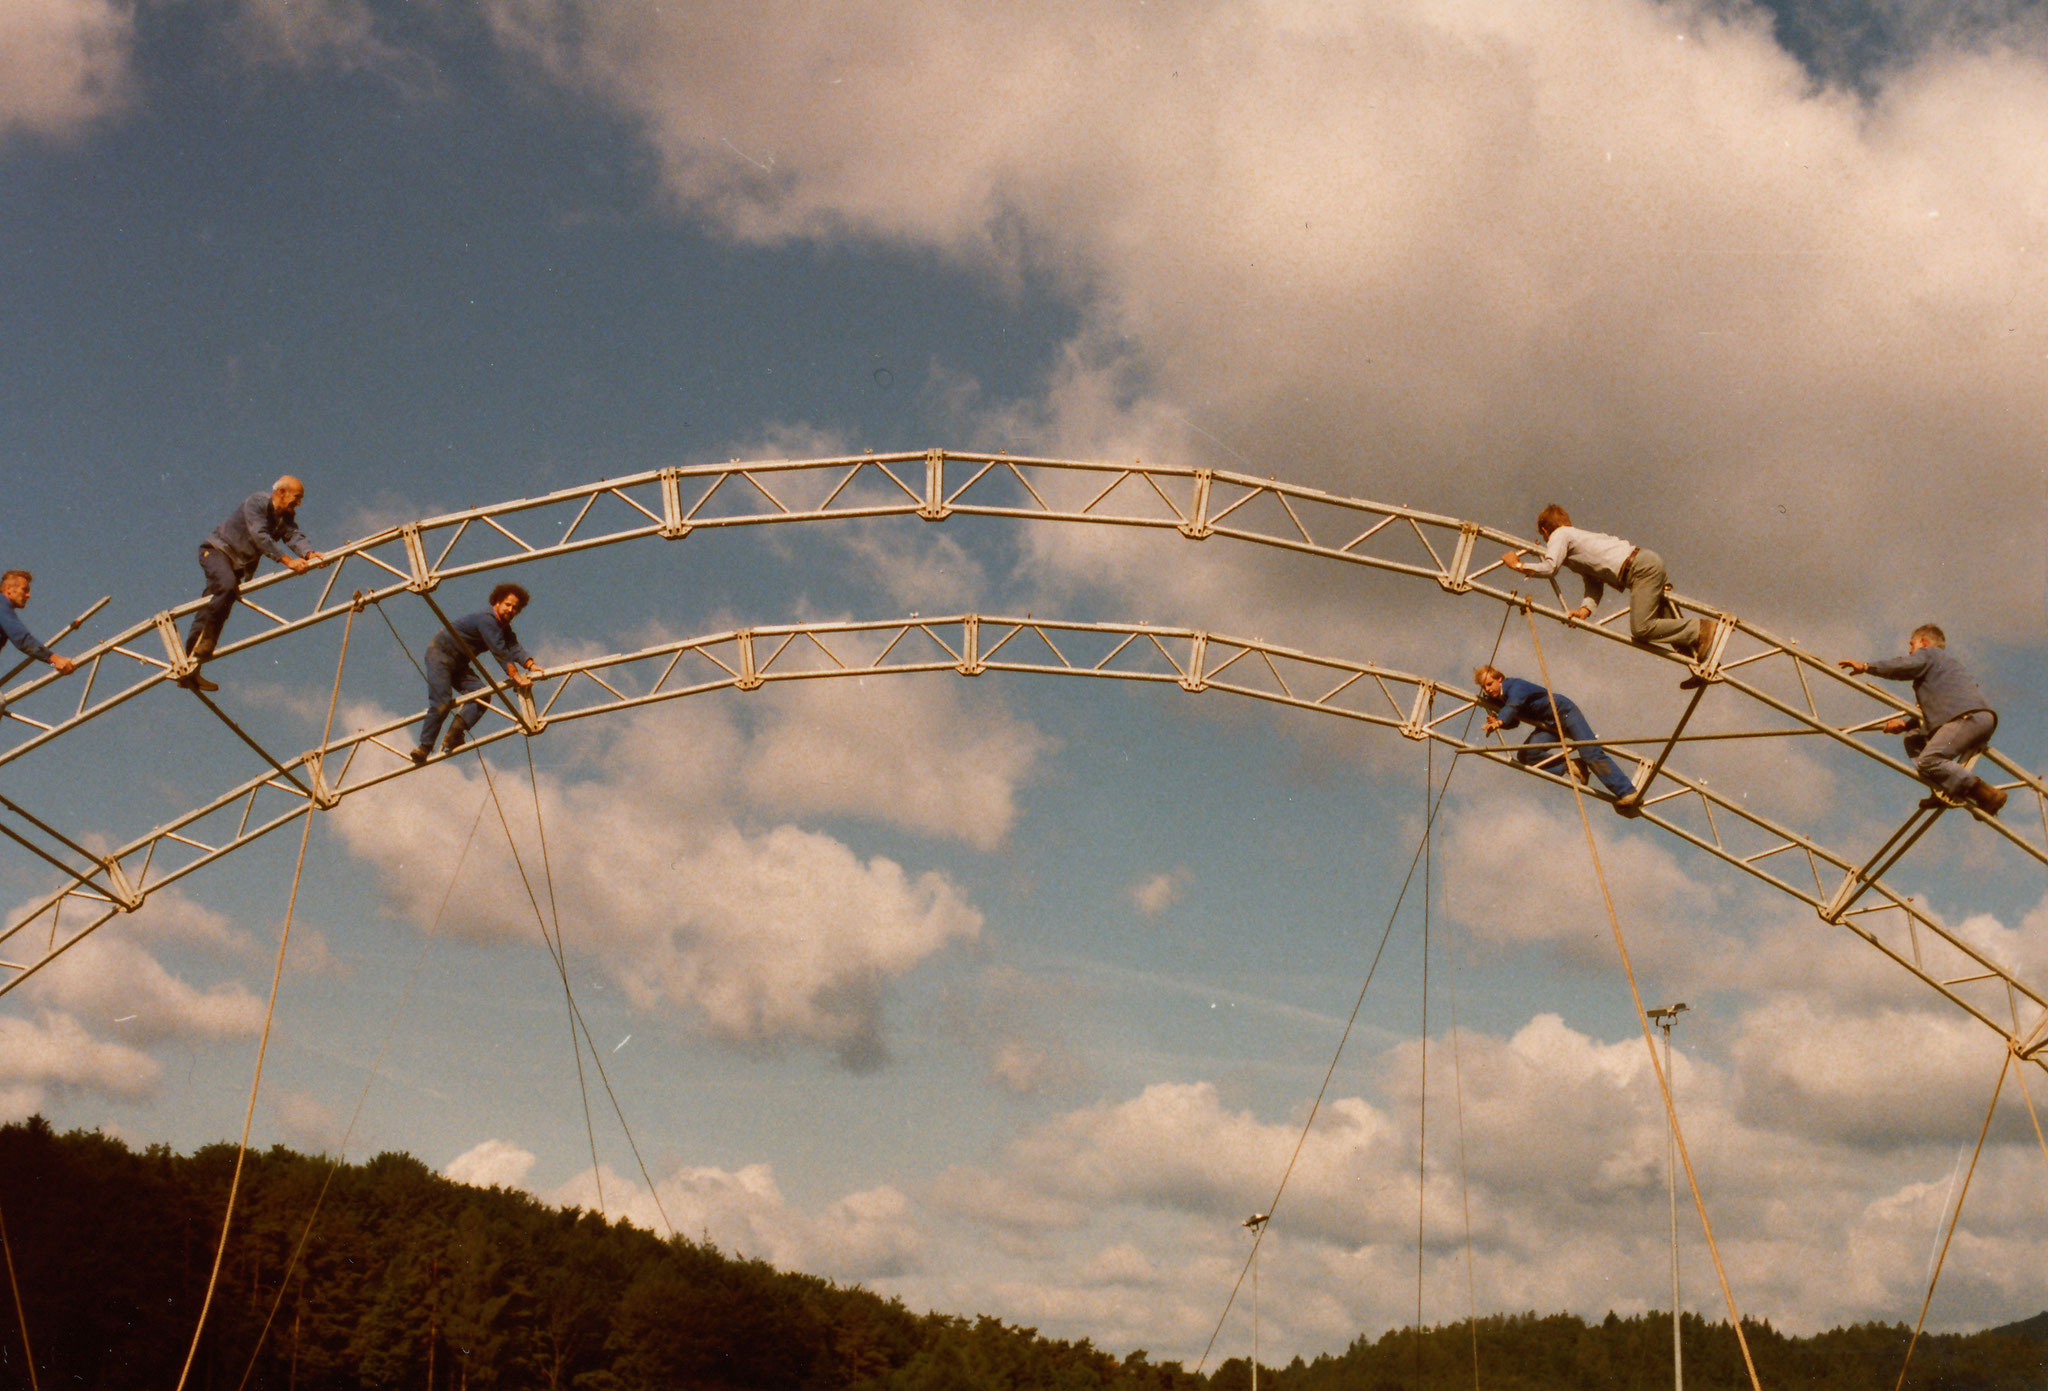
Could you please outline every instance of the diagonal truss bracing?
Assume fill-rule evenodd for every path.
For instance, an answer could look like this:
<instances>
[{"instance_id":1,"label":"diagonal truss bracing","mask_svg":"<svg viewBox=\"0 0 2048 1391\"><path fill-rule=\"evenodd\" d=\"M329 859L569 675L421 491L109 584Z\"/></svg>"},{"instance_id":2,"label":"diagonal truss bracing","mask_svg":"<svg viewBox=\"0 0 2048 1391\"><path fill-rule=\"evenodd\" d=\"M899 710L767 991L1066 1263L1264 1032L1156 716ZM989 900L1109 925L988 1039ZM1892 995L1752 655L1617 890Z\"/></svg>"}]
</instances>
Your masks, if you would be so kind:
<instances>
[{"instance_id":1,"label":"diagonal truss bracing","mask_svg":"<svg viewBox=\"0 0 2048 1391\"><path fill-rule=\"evenodd\" d=\"M1505 744L1467 741L1454 732L1477 695L1415 674L1238 637L1183 628L966 614L869 622L812 622L736 629L555 667L509 715L484 691L474 695L500 718L478 730L477 743L541 733L553 725L715 691L760 689L770 683L886 674L1006 672L1147 682L1192 693L1218 691L1390 729L1563 786L1563 777L1518 763ZM1866 865L1746 807L1744 801L1665 767L1642 818L1836 921L2048 1070L2048 998L1889 886ZM69 880L0 931L0 995L10 991L110 918L236 849L297 819L409 773L407 719L349 733L244 782L97 861L76 845ZM1643 776L1650 762L1610 739L1606 746Z\"/></svg>"}]
</instances>

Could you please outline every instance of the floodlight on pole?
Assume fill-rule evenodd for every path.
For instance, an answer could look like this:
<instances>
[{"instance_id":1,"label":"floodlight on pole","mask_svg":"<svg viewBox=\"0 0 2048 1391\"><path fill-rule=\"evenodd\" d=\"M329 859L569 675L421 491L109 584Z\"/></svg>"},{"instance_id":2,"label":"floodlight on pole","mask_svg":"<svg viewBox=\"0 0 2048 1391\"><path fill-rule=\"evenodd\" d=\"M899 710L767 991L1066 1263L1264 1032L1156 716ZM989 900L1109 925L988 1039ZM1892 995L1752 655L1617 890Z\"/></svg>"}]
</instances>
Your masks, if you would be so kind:
<instances>
[{"instance_id":1,"label":"floodlight on pole","mask_svg":"<svg viewBox=\"0 0 2048 1391\"><path fill-rule=\"evenodd\" d=\"M1241 1227L1253 1231L1254 1245L1252 1255L1253 1307L1254 1311L1251 1368L1251 1391L1257 1391L1259 1359L1259 1293L1258 1252L1265 1226L1270 1217L1270 1212L1253 1214L1241 1222Z\"/></svg>"},{"instance_id":2,"label":"floodlight on pole","mask_svg":"<svg viewBox=\"0 0 2048 1391\"><path fill-rule=\"evenodd\" d=\"M1680 1278L1675 1177L1676 1153L1675 1088L1671 1060L1671 1029L1678 1015L1690 1008L1684 1001L1672 1005L1646 1010L1646 1017L1662 1031L1664 1046L1664 1070L1668 1089L1671 1093L1673 1113L1667 1136L1667 1179L1670 1207L1673 1352L1674 1364L1674 1391L1683 1391L1680 1298Z\"/></svg>"}]
</instances>

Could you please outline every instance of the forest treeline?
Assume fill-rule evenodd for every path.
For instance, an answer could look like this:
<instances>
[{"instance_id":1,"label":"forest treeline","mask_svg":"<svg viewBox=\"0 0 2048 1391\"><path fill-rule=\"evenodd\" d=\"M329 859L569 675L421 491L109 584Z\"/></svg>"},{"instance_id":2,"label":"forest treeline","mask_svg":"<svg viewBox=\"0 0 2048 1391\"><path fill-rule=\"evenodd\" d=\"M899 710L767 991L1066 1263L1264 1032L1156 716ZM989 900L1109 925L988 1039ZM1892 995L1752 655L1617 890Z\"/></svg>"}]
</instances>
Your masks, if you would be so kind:
<instances>
[{"instance_id":1,"label":"forest treeline","mask_svg":"<svg viewBox=\"0 0 2048 1391\"><path fill-rule=\"evenodd\" d=\"M1122 1356L988 1318L912 1312L894 1299L723 1253L707 1242L667 1239L587 1211L553 1209L521 1193L457 1185L401 1153L341 1166L279 1147L249 1156L214 1303L188 1386L223 1391L413 1390L718 1391L1073 1391L1249 1387L1250 1365L1239 1357L1203 1376L1135 1350ZM40 1386L162 1391L176 1385L207 1280L236 1153L224 1143L182 1157L159 1145L138 1151L94 1131L59 1134L36 1118L0 1129L0 1209ZM1384 1391L1472 1386L1475 1340L1482 1387L1495 1391L1668 1386L1671 1325L1660 1315L1593 1322L1530 1313L1360 1339L1341 1353L1259 1370L1261 1391ZM1871 1324L1795 1340L1759 1322L1746 1328L1766 1388L1889 1387L1905 1352L1906 1328ZM1921 1338L1908 1387L2040 1389L2048 1363L2048 1316L2005 1331ZM1698 1391L1747 1386L1730 1329L1688 1318L1686 1384ZM31 1385L11 1291L0 1305L0 1388Z\"/></svg>"}]
</instances>

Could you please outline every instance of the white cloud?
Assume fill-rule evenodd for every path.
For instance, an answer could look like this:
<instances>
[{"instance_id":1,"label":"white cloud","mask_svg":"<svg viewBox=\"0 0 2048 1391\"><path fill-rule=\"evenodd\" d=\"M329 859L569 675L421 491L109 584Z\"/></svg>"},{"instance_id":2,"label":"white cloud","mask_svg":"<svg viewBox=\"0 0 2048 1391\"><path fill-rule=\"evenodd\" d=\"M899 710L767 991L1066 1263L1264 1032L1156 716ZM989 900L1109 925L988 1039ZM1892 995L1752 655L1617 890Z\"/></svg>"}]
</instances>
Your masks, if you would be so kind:
<instances>
[{"instance_id":1,"label":"white cloud","mask_svg":"<svg viewBox=\"0 0 2048 1391\"><path fill-rule=\"evenodd\" d=\"M132 81L129 66L134 38L132 5L115 0L0 0L0 136L23 134L63 137L72 135L126 105Z\"/></svg>"},{"instance_id":2,"label":"white cloud","mask_svg":"<svg viewBox=\"0 0 2048 1391\"><path fill-rule=\"evenodd\" d=\"M937 4L643 8L546 0L497 0L488 9L502 41L615 104L641 126L680 208L745 240L862 239L930 248L988 268L1047 272L1082 300L1085 320L1032 443L1086 453L1234 463L1233 448L1307 481L1522 526L1552 496L1580 502L1588 521L1662 550L1681 588L1779 617L1903 615L1939 598L1961 626L2038 629L2041 560L2020 529L1983 525L2012 499L2038 498L2046 281L2034 272L2048 209L2034 166L2048 123L2048 69L2031 53L1932 48L1866 100L1812 83L1757 11L1591 0L1546 6L1337 7L1236 0L1115 11L1062 2L972 17ZM1939 516L1921 506L1922 461L1944 458L1953 490ZM919 103L884 101L934 71L978 74ZM1965 544L1982 559L1982 582L1956 591L1939 563ZM1153 574L1146 593L1181 594L1183 564Z\"/></svg>"},{"instance_id":3,"label":"white cloud","mask_svg":"<svg viewBox=\"0 0 2048 1391\"><path fill-rule=\"evenodd\" d=\"M747 727L710 701L649 710L590 736L588 776L542 780L541 798L559 899L579 904L579 950L591 950L638 1008L690 1004L707 1033L741 1045L799 1042L832 1049L851 1067L873 1066L883 1058L882 1009L889 983L951 944L977 938L983 917L944 874L912 871L882 855L863 857L834 837L791 824L753 825L738 811L831 813L994 845L1015 817L1014 793L1048 741L994 704L965 700L941 684L904 682L861 694L777 690ZM353 852L374 864L393 907L424 923L439 903L484 786L472 765L457 763L345 803L336 820ZM482 940L533 940L533 911L499 835L488 823L472 853L468 887L451 904L442 930ZM511 799L523 857L538 889L541 860L523 795Z\"/></svg>"},{"instance_id":4,"label":"white cloud","mask_svg":"<svg viewBox=\"0 0 2048 1391\"><path fill-rule=\"evenodd\" d=\"M161 1074L160 1064L138 1050L93 1038L76 1019L66 1014L45 1011L34 1021L16 1017L0 1017L0 1109L0 1120L19 1120L39 1109L52 1092L89 1091L120 1100L138 1100L152 1093Z\"/></svg>"},{"instance_id":5,"label":"white cloud","mask_svg":"<svg viewBox=\"0 0 2048 1391\"><path fill-rule=\"evenodd\" d=\"M535 1154L509 1141L493 1138L479 1143L455 1158L443 1170L444 1176L456 1182L485 1187L520 1188L536 1160Z\"/></svg>"},{"instance_id":6,"label":"white cloud","mask_svg":"<svg viewBox=\"0 0 2048 1391\"><path fill-rule=\"evenodd\" d=\"M605 1168L602 1185L608 1209L652 1230L663 1230L662 1213L677 1233L693 1239L706 1235L721 1249L782 1267L854 1281L903 1275L917 1266L924 1240L907 1198L889 1185L844 1195L809 1213L785 1198L769 1164L749 1164L733 1172L715 1167L682 1167L656 1183L661 1200L658 1209L644 1187ZM588 1170L544 1197L550 1202L596 1209L598 1186Z\"/></svg>"},{"instance_id":7,"label":"white cloud","mask_svg":"<svg viewBox=\"0 0 2048 1391\"><path fill-rule=\"evenodd\" d=\"M119 1025L125 1036L142 1043L176 1039L214 1040L253 1035L261 1029L265 1002L238 982L226 982L201 991L174 976L151 953L111 925L89 935L29 981L25 990L37 1001Z\"/></svg>"},{"instance_id":8,"label":"white cloud","mask_svg":"<svg viewBox=\"0 0 2048 1391\"><path fill-rule=\"evenodd\" d=\"M1784 1055L1820 1038L1809 1022L1766 1012L1742 1024L1757 1046L1724 1067L1678 1049L1674 1083L1688 1144L1741 1306L1803 1331L1857 1319L1889 1318L1918 1299L1958 1144L1972 1139L1996 1067L1915 1067L1930 1035L1891 1016L1839 1021L1841 1050L1796 1061L1759 1056L1772 1037ZM1479 1307L1639 1311L1658 1304L1665 1274L1666 1127L1641 1038L1604 1042L1540 1015L1506 1038L1467 1032L1460 1041L1462 1107L1453 1106L1449 1040L1432 1040L1429 1164L1423 1260L1428 1319L1461 1318L1466 1306L1466 1220ZM1244 1260L1235 1222L1266 1205L1300 1135L1302 1112L1271 1122L1225 1104L1214 1085L1158 1083L1127 1099L1078 1108L1035 1126L983 1166L952 1168L932 1188L932 1204L1007 1261L969 1286L974 1305L1075 1333L1125 1325L1132 1340L1173 1350L1209 1331L1180 1307L1214 1309ZM1263 1256L1271 1347L1324 1347L1414 1315L1418 1044L1391 1047L1374 1062L1379 1100L1343 1095L1326 1104L1281 1198ZM1952 1254L1950 1317L1983 1323L2026 1314L2033 1294L2012 1272L2038 1268L2048 1244L2039 1224L2039 1156L2017 1106L1989 1145ZM1798 1108L1837 1104L1810 1092L1766 1113L1755 1094L1774 1079L1821 1080L1840 1068L1850 1111L1889 1088L1890 1108L1960 1089L1960 1108L1942 1102L1914 1136L1813 1124ZM1689 1269L1706 1269L1681 1174L1680 1201ZM1691 1306L1721 1315L1712 1280L1693 1278Z\"/></svg>"},{"instance_id":9,"label":"white cloud","mask_svg":"<svg viewBox=\"0 0 2048 1391\"><path fill-rule=\"evenodd\" d=\"M972 699L955 677L895 677L807 682L777 693L744 757L746 789L760 805L785 813L850 815L880 820L928 835L956 837L981 850L992 849L1006 837L1017 817L1016 793L1056 742L1029 723L1011 715L994 692Z\"/></svg>"}]
</instances>

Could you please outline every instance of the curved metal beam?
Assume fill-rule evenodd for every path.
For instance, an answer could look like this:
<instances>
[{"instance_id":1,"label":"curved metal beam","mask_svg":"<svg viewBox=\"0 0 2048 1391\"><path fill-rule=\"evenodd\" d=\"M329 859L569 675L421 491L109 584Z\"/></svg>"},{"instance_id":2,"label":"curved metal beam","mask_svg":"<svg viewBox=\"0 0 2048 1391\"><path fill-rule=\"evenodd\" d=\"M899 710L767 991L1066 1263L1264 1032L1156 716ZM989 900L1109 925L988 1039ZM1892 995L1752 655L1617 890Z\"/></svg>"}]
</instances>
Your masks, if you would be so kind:
<instances>
[{"instance_id":1,"label":"curved metal beam","mask_svg":"<svg viewBox=\"0 0 2048 1391\"><path fill-rule=\"evenodd\" d=\"M1197 629L964 614L941 618L783 624L737 629L574 662L554 669L508 714L482 692L473 697L503 721L475 743L542 733L553 725L715 691L759 689L769 683L871 675L949 672L972 678L992 671L1149 682L1196 694L1213 690L1384 727L1563 786L1563 778L1519 763L1506 744L1468 741L1447 727L1476 704L1477 694L1415 674ZM1851 860L1700 782L1666 769L1670 788L1648 798L1643 819L1837 921L2048 1071L2048 994L2023 982ZM119 912L137 909L155 892L296 819L416 770L405 755L409 716L336 738L218 796L71 874L71 879L0 933L0 945L21 938L33 948L0 961L0 996L15 988ZM1649 761L1618 749L1615 756L1644 770ZM1853 909L1846 900L1851 888L1873 906Z\"/></svg>"}]
</instances>

